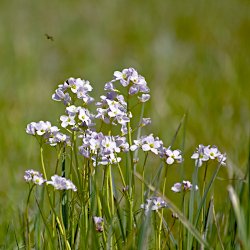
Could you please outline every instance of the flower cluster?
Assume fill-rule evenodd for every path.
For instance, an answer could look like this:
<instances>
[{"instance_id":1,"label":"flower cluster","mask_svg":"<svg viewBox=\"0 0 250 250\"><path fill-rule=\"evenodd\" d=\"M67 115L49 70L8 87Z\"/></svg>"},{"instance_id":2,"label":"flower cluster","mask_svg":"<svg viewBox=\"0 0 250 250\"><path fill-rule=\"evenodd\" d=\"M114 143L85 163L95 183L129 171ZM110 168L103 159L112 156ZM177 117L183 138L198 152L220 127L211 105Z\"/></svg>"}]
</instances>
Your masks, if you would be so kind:
<instances>
[{"instance_id":1,"label":"flower cluster","mask_svg":"<svg viewBox=\"0 0 250 250\"><path fill-rule=\"evenodd\" d=\"M54 186L55 189L60 190L67 190L72 189L73 191L77 191L77 190L76 186L72 183L72 181L66 179L66 178L55 175L51 177L51 181L48 181L44 179L42 174L37 171L31 169L25 171L24 178L26 182L32 182L37 185L41 185L44 183L50 184L50 185Z\"/></svg>"},{"instance_id":2,"label":"flower cluster","mask_svg":"<svg viewBox=\"0 0 250 250\"><path fill-rule=\"evenodd\" d=\"M94 216L93 219L96 229L96 231L101 232L103 232L104 228L103 227L103 223L104 219L101 217Z\"/></svg>"},{"instance_id":3,"label":"flower cluster","mask_svg":"<svg viewBox=\"0 0 250 250\"><path fill-rule=\"evenodd\" d=\"M210 145L206 146L200 144L197 149L190 158L195 159L195 162L196 166L201 167L204 161L205 162L211 160L217 160L220 164L224 166L226 165L225 160L226 162L226 154L222 154L218 149L217 146L214 146L210 147Z\"/></svg>"},{"instance_id":4,"label":"flower cluster","mask_svg":"<svg viewBox=\"0 0 250 250\"><path fill-rule=\"evenodd\" d=\"M47 184L49 184L53 186L56 190L67 190L72 189L75 193L77 190L76 186L72 183L72 181L60 176L56 175L55 175L51 177L51 181L47 181Z\"/></svg>"},{"instance_id":5,"label":"flower cluster","mask_svg":"<svg viewBox=\"0 0 250 250\"><path fill-rule=\"evenodd\" d=\"M96 102L97 108L97 113L96 118L103 120L106 123L111 123L114 125L121 124L121 131L123 135L128 134L127 128L127 124L132 117L132 113L128 109L128 107L124 97L116 87L115 89L114 82L119 81L122 87L128 87L127 95L135 95L141 93L143 94L137 97L139 102L143 103L150 99L149 91L150 91L145 80L145 78L138 74L136 70L132 68L122 70L122 72L118 71L114 71L114 79L111 81L105 84L104 90L107 91L106 95L102 95L100 102ZM144 126L150 123L150 119L144 118L143 122L139 125Z\"/></svg>"},{"instance_id":6,"label":"flower cluster","mask_svg":"<svg viewBox=\"0 0 250 250\"><path fill-rule=\"evenodd\" d=\"M150 92L149 87L148 89L147 84L144 77L138 74L138 73L135 69L131 68L127 68L129 69L124 69L120 72L121 71L115 71L114 74L114 80L113 80L109 83L108 84L112 85L113 82L119 81L120 83L123 87L129 87L128 93L130 94L128 95L134 95L140 92L143 93L145 93L139 99L143 100L141 101L146 101L151 97L147 94L145 94Z\"/></svg>"},{"instance_id":7,"label":"flower cluster","mask_svg":"<svg viewBox=\"0 0 250 250\"><path fill-rule=\"evenodd\" d=\"M141 148L144 152L148 152L150 151L155 154L160 156L160 158L164 159L167 164L170 165L174 163L178 163L182 162L182 158L181 151L179 150L172 150L169 146L169 148L164 147L162 142L158 137L154 137L152 133L148 136L143 136L137 140L134 140L134 143L130 148L131 151L138 150L136 149Z\"/></svg>"},{"instance_id":8,"label":"flower cluster","mask_svg":"<svg viewBox=\"0 0 250 250\"><path fill-rule=\"evenodd\" d=\"M184 191L190 191L193 187L194 186L190 183L192 182L186 181L183 180L182 183L175 183L173 187L171 187L171 189L172 191L177 193L182 191L186 192ZM196 184L194 190L196 191L198 190L198 186Z\"/></svg>"},{"instance_id":9,"label":"flower cluster","mask_svg":"<svg viewBox=\"0 0 250 250\"><path fill-rule=\"evenodd\" d=\"M54 126L53 127L49 121L40 121L38 122L32 122L27 125L26 129L26 133L36 136L41 136L44 140L47 143L52 146L54 146L60 143L63 143L70 144L69 138L70 137L60 132L60 128L59 130L58 127Z\"/></svg>"},{"instance_id":10,"label":"flower cluster","mask_svg":"<svg viewBox=\"0 0 250 250\"><path fill-rule=\"evenodd\" d=\"M74 103L74 102L76 98L81 100L86 104L93 102L93 98L89 96L88 92L92 91L92 87L88 81L83 80L79 78L70 78L67 80L62 84L58 85L58 88L54 91L56 92L52 95L52 99L56 101L63 101L64 105L68 106Z\"/></svg>"},{"instance_id":11,"label":"flower cluster","mask_svg":"<svg viewBox=\"0 0 250 250\"><path fill-rule=\"evenodd\" d=\"M114 125L120 124L121 126L121 131L123 135L127 134L127 123L131 121L130 120L132 117L132 113L127 111L127 104L124 99L123 95L118 95L117 92L113 91L112 92L108 92L106 96L101 96L101 101L96 103L97 109L97 113L96 118L101 120L108 124L111 122L113 126Z\"/></svg>"},{"instance_id":12,"label":"flower cluster","mask_svg":"<svg viewBox=\"0 0 250 250\"><path fill-rule=\"evenodd\" d=\"M24 176L25 181L28 182L32 182L37 185L41 185L45 182L47 181L44 179L42 174L37 171L36 171L32 169L28 170L26 170Z\"/></svg>"},{"instance_id":13,"label":"flower cluster","mask_svg":"<svg viewBox=\"0 0 250 250\"><path fill-rule=\"evenodd\" d=\"M90 127L94 125L92 121L94 117L89 111L88 109L78 106L77 108L74 104L66 108L66 114L68 115L62 115L60 118L62 127L65 128L69 126L71 130L79 130L79 128L85 127Z\"/></svg>"},{"instance_id":14,"label":"flower cluster","mask_svg":"<svg viewBox=\"0 0 250 250\"><path fill-rule=\"evenodd\" d=\"M145 204L141 204L141 208L145 210L146 214L149 210L155 211L162 208L166 208L167 207L167 203L160 197L152 197L148 199L147 199Z\"/></svg>"},{"instance_id":15,"label":"flower cluster","mask_svg":"<svg viewBox=\"0 0 250 250\"><path fill-rule=\"evenodd\" d=\"M93 161L95 166L96 165L100 165L115 164L121 161L121 156L120 158L117 154L121 152L127 152L129 149L129 145L126 141L126 137L114 136L105 136L100 132L101 133L94 132L90 130L86 130L84 135L80 136L81 138L82 136L82 144L79 148L80 154L81 154L87 158L91 158Z\"/></svg>"}]
</instances>

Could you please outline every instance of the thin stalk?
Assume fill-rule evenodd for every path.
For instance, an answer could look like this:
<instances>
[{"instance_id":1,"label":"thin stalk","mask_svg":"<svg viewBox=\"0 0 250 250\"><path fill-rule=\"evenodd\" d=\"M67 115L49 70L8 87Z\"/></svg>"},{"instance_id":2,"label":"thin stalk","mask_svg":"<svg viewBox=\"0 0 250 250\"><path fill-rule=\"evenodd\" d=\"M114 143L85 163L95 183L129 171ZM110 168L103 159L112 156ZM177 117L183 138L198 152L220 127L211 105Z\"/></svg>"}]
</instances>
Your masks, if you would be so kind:
<instances>
[{"instance_id":1,"label":"thin stalk","mask_svg":"<svg viewBox=\"0 0 250 250\"><path fill-rule=\"evenodd\" d=\"M69 244L66 238L66 235L65 230L61 225L60 221L57 215L56 214L55 207L54 209L54 204L52 203L50 195L48 190L48 186L46 184L45 188L46 187L47 194L50 205L51 208L54 214L60 230L61 234L63 235L66 247L67 250L71 249ZM46 174L44 161L43 154L43 149L41 145L40 149L41 165L42 165L43 173L45 177L45 179L47 179L47 175Z\"/></svg>"},{"instance_id":2,"label":"thin stalk","mask_svg":"<svg viewBox=\"0 0 250 250\"><path fill-rule=\"evenodd\" d=\"M110 165L109 165L108 169L109 173L109 185L110 191L111 207L111 212L112 212L111 214L113 217L114 213L114 199L113 184L112 169Z\"/></svg>"},{"instance_id":3,"label":"thin stalk","mask_svg":"<svg viewBox=\"0 0 250 250\"><path fill-rule=\"evenodd\" d=\"M161 248L161 234L163 223L163 216L164 210L162 209L160 214L161 216L160 215L160 220L158 230L158 244L160 250ZM165 195L165 190L166 186L167 176L168 166L166 166L164 179L163 188L163 195ZM144 180L144 177L143 178Z\"/></svg>"},{"instance_id":4,"label":"thin stalk","mask_svg":"<svg viewBox=\"0 0 250 250\"><path fill-rule=\"evenodd\" d=\"M207 172L208 166L208 162L206 162L205 170L203 179L202 194L202 198L203 196L205 191L206 181ZM204 199L204 204L202 208L201 214L201 218L202 224L203 224L205 217L206 199L205 201ZM203 228L201 232L205 229Z\"/></svg>"},{"instance_id":5,"label":"thin stalk","mask_svg":"<svg viewBox=\"0 0 250 250\"><path fill-rule=\"evenodd\" d=\"M26 233L27 249L30 250L31 248L30 232L29 229L29 212L28 214L29 208L29 204L31 193L34 187L35 187L35 183L29 190L29 192L26 204L25 214L26 218L25 217L26 225Z\"/></svg>"},{"instance_id":6,"label":"thin stalk","mask_svg":"<svg viewBox=\"0 0 250 250\"><path fill-rule=\"evenodd\" d=\"M145 167L148 155L148 152L146 152L144 161L142 169L142 176L144 180L145 177ZM141 183L141 202L144 203L145 199L144 195L145 185L144 183Z\"/></svg>"},{"instance_id":7,"label":"thin stalk","mask_svg":"<svg viewBox=\"0 0 250 250\"><path fill-rule=\"evenodd\" d=\"M45 167L43 155L43 148L41 144L40 149L40 156L42 168L43 174L45 179L47 180L47 177Z\"/></svg>"}]
</instances>

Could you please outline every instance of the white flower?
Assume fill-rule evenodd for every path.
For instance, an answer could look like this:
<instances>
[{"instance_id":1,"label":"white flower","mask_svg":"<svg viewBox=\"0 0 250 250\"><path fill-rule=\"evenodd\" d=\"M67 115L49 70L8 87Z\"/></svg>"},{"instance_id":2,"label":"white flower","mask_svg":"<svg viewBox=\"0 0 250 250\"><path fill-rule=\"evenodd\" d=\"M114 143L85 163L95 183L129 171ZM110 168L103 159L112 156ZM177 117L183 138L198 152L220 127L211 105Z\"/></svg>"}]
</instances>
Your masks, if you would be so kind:
<instances>
[{"instance_id":1,"label":"white flower","mask_svg":"<svg viewBox=\"0 0 250 250\"><path fill-rule=\"evenodd\" d=\"M217 147L215 146L210 147L210 145L206 146L200 144L196 152L190 157L193 159L195 159L195 162L198 167L199 167L202 165L203 161L213 160L217 159L221 164L222 165L226 165L225 160L226 162L226 154L221 154Z\"/></svg>"},{"instance_id":2,"label":"white flower","mask_svg":"<svg viewBox=\"0 0 250 250\"><path fill-rule=\"evenodd\" d=\"M159 209L167 207L167 203L160 197L152 197L146 200L146 204L141 204L141 208L143 208L147 214L150 208L150 210L155 211Z\"/></svg>"},{"instance_id":3,"label":"white flower","mask_svg":"<svg viewBox=\"0 0 250 250\"><path fill-rule=\"evenodd\" d=\"M182 188L182 183L175 183L173 187L171 187L171 190L174 192L181 192Z\"/></svg>"},{"instance_id":4,"label":"white flower","mask_svg":"<svg viewBox=\"0 0 250 250\"><path fill-rule=\"evenodd\" d=\"M205 148L205 146L201 144L198 147L196 152L192 154L194 155L191 156L192 159L195 159L195 163L199 168L200 166L201 168L203 161L207 161L209 160L209 156L205 154L204 150Z\"/></svg>"},{"instance_id":5,"label":"white flower","mask_svg":"<svg viewBox=\"0 0 250 250\"><path fill-rule=\"evenodd\" d=\"M171 187L171 190L174 192L178 193L182 191L188 191L192 189L193 185L192 186L191 182L183 180L182 183L175 183L174 186ZM198 190L198 186L196 184L195 189L196 192Z\"/></svg>"},{"instance_id":6,"label":"white flower","mask_svg":"<svg viewBox=\"0 0 250 250\"><path fill-rule=\"evenodd\" d=\"M69 180L66 179L66 178L56 175L55 175L51 177L51 181L47 181L47 184L49 184L53 186L54 186L55 189L60 190L67 190L72 189L74 192L78 190L77 189L75 185Z\"/></svg>"},{"instance_id":7,"label":"white flower","mask_svg":"<svg viewBox=\"0 0 250 250\"><path fill-rule=\"evenodd\" d=\"M178 162L181 162L182 160L181 151L179 150L173 150L173 151L170 148L166 149L167 160L166 158L166 160L167 164L171 165L172 164L176 161L175 160Z\"/></svg>"},{"instance_id":8,"label":"white flower","mask_svg":"<svg viewBox=\"0 0 250 250\"><path fill-rule=\"evenodd\" d=\"M75 126L75 118L74 116L70 116L62 115L60 118L61 122L62 121L61 125L64 129L65 128L69 125L73 126L74 124Z\"/></svg>"},{"instance_id":9,"label":"white flower","mask_svg":"<svg viewBox=\"0 0 250 250\"><path fill-rule=\"evenodd\" d=\"M144 139L142 143L142 150L145 151L150 151L156 154L158 154L158 150L157 150L162 144L162 142L157 139L154 138L153 135L150 135L145 138Z\"/></svg>"},{"instance_id":10,"label":"white flower","mask_svg":"<svg viewBox=\"0 0 250 250\"><path fill-rule=\"evenodd\" d=\"M42 174L37 171L36 171L32 169L29 170L26 170L25 173L24 178L26 182L32 182L37 185L42 185L47 180L43 179Z\"/></svg>"},{"instance_id":11,"label":"white flower","mask_svg":"<svg viewBox=\"0 0 250 250\"><path fill-rule=\"evenodd\" d=\"M95 226L96 226L96 231L101 232L103 232L103 223L104 219L101 217L94 216L93 218Z\"/></svg>"},{"instance_id":12,"label":"white flower","mask_svg":"<svg viewBox=\"0 0 250 250\"><path fill-rule=\"evenodd\" d=\"M211 147L211 148L208 146L204 148L204 154L208 156L209 158L213 160L213 159L217 158L220 154L220 153L217 147L215 146Z\"/></svg>"}]
</instances>

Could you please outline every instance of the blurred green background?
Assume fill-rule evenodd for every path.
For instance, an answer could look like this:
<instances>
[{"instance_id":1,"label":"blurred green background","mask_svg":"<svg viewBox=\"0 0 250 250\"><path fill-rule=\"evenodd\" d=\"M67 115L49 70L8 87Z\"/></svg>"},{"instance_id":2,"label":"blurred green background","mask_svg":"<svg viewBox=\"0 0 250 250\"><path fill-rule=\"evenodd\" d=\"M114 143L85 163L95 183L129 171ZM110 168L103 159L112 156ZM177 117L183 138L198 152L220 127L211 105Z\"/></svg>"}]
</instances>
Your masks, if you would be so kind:
<instances>
[{"instance_id":1,"label":"blurred green background","mask_svg":"<svg viewBox=\"0 0 250 250\"><path fill-rule=\"evenodd\" d=\"M166 145L170 144L178 125L184 114L188 114L186 130L186 140L185 153L187 158L198 144L216 144L222 152L227 152L229 167L245 168L247 158L247 147L249 136L250 104L250 45L250 2L246 0L212 0L208 1L200 0L178 1L163 0L147 1L131 1L127 0L107 1L48 0L38 1L18 0L12 1L0 0L0 160L1 176L0 187L0 222L3 229L1 235L15 225L15 217L19 209L23 207L27 197L27 187L23 180L24 169L39 169L39 152L37 143L25 133L26 124L32 121L49 120L56 124L59 115L64 112L61 105L52 101L51 96L56 86L71 76L90 80L94 88L94 96L97 100L102 91L103 84L112 79L113 72L130 66L136 68L146 79L151 90L152 99L147 105L146 112L152 119L152 126L146 130L161 137ZM177 139L175 146L180 147L182 140L182 134ZM45 34L53 37L53 41L47 38ZM174 181L179 181L178 176Z\"/></svg>"}]
</instances>

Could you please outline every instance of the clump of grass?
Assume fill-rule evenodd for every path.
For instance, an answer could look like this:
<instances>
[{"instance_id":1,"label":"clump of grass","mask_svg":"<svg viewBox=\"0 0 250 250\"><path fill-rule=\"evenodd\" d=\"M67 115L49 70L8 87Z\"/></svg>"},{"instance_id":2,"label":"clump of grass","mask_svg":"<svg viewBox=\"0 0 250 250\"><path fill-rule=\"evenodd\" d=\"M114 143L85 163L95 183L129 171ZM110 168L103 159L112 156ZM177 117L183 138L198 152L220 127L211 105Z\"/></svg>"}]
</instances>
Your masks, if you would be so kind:
<instances>
[{"instance_id":1,"label":"clump of grass","mask_svg":"<svg viewBox=\"0 0 250 250\"><path fill-rule=\"evenodd\" d=\"M177 206L168 197L168 173L174 165L184 165L183 151L165 145L161 139L151 134L143 136L143 128L151 123L151 119L144 117L144 105L150 99L149 88L144 78L133 68L114 72L114 79L104 85L105 92L95 104L96 108L91 104L95 101L90 95L92 88L89 82L78 78L70 78L58 87L51 99L64 103L66 114L60 116L61 130L47 121L33 122L27 125L26 132L36 138L40 146L41 170L26 170L24 177L29 186L29 190L23 220L24 231L22 244L27 249L119 249L212 249L219 247L226 250L225 236L227 231L232 230L233 222L222 230L214 203L212 188L221 167L225 166L226 155L221 153L216 146L209 146L200 145L191 157L194 161L194 169L192 181L178 179L171 190L181 196L181 206ZM241 223L243 219L240 206L235 192L230 186L229 191L236 217L235 223ZM53 147L56 153L57 159L53 169L45 165L45 159L44 148ZM244 224L239 229L239 234L230 244L246 247L248 242ZM212 176L207 174L209 167L214 168ZM185 120L184 118L177 130L172 145L177 134ZM204 168L204 174L201 179L200 168ZM149 165L154 165L153 170L148 171ZM136 117L137 111L141 109L141 115ZM237 237L241 237L240 243Z\"/></svg>"}]
</instances>

